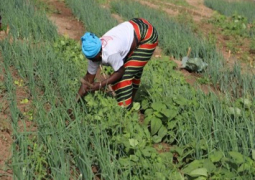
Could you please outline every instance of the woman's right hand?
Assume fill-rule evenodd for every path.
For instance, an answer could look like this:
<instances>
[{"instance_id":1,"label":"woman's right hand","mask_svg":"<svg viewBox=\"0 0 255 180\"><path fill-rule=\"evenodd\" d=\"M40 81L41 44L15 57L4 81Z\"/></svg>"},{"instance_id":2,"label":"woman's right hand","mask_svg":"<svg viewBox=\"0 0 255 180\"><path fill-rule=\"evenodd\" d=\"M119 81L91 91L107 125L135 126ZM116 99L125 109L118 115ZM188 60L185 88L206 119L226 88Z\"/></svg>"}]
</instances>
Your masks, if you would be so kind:
<instances>
[{"instance_id":1,"label":"woman's right hand","mask_svg":"<svg viewBox=\"0 0 255 180\"><path fill-rule=\"evenodd\" d=\"M76 98L77 102L80 98L82 98L88 93L89 89L89 87L83 83L82 82L77 95Z\"/></svg>"}]
</instances>

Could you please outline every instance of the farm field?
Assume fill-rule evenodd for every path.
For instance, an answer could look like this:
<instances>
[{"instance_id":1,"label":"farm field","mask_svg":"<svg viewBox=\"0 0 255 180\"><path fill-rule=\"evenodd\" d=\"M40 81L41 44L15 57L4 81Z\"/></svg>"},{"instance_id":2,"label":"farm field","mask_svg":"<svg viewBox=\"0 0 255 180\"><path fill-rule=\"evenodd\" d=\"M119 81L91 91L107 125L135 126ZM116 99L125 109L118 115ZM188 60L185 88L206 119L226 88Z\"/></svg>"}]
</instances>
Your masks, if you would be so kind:
<instances>
[{"instance_id":1,"label":"farm field","mask_svg":"<svg viewBox=\"0 0 255 180\"><path fill-rule=\"evenodd\" d=\"M255 1L203 0L132 0L128 1L118 0L0 0L0 14L2 18L0 35L0 179L80 179L113 180L118 179L179 180L239 179L251 180L255 179L255 60L255 18L253 12ZM85 97L83 102L79 104L75 103L75 96L80 85L79 79L87 72L87 61L81 51L80 38L87 30L100 36L117 24L134 17L142 17L148 19L155 27L159 34L159 46L143 72L142 81L133 108L129 111L118 106L116 100L105 91L96 92ZM181 59L187 55L188 48L191 48L190 58L199 57L209 65L203 72L190 72L181 68ZM102 78L102 72L97 72L97 81ZM106 68L101 71L108 73L112 69Z\"/></svg>"}]
</instances>

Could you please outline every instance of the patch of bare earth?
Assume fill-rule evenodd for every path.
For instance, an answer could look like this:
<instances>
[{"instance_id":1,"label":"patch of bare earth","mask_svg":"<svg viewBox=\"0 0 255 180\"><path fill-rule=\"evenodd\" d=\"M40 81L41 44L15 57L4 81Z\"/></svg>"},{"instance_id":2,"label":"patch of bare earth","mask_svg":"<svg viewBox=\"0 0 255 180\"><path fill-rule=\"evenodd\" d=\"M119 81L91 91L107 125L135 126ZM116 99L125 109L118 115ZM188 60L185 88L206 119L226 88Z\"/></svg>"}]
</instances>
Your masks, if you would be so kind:
<instances>
[{"instance_id":1,"label":"patch of bare earth","mask_svg":"<svg viewBox=\"0 0 255 180\"><path fill-rule=\"evenodd\" d=\"M12 149L13 137L13 130L11 113L10 108L10 103L7 90L4 84L5 80L5 74L4 76L6 70L3 65L4 61L2 57L0 51L0 180L8 180L13 179L12 175L13 177L11 166ZM33 131L36 129L34 124L28 120L29 118L27 114L32 108L31 105L31 96L29 92L27 87L25 87L22 79L20 78L15 68L9 67L13 80L14 81L10 83L19 83L15 85L15 94L17 102L17 107L23 120L18 122L18 128L19 132L25 131ZM9 30L8 28L4 31L0 31L0 41L7 37ZM28 102L23 101L27 98Z\"/></svg>"},{"instance_id":2,"label":"patch of bare earth","mask_svg":"<svg viewBox=\"0 0 255 180\"><path fill-rule=\"evenodd\" d=\"M2 109L0 113L0 179L3 180L10 180L12 175L12 172L9 166L9 161L11 157L12 133L11 121L8 110L8 103L6 99L6 93L1 93L0 95L0 99L1 109ZM0 81L3 82L3 78L1 74L0 79Z\"/></svg>"},{"instance_id":3,"label":"patch of bare earth","mask_svg":"<svg viewBox=\"0 0 255 180\"><path fill-rule=\"evenodd\" d=\"M49 15L49 18L56 26L59 34L64 35L68 35L69 38L74 39L79 41L82 36L85 32L85 29L82 23L76 19L73 15L71 10L68 8L67 8L65 3L61 1L56 0L52 0L46 1L48 0L42 0L46 3L54 7L55 8L57 13L53 13Z\"/></svg>"},{"instance_id":4,"label":"patch of bare earth","mask_svg":"<svg viewBox=\"0 0 255 180\"><path fill-rule=\"evenodd\" d=\"M218 51L222 53L226 62L227 67L231 69L237 61L241 65L243 72L247 72L247 70L254 73L255 69L250 68L254 63L255 59L253 54L250 54L249 61L248 63L243 61L237 60L241 58L243 54L248 51L248 42L244 43L238 47L239 51L236 53L231 52L227 46L230 42L221 34L221 30L214 27L212 24L208 23L208 21L212 16L214 12L213 10L205 6L203 0L185 0L189 3L190 7L179 6L174 4L158 0L159 1L153 1L135 0L143 4L155 9L161 9L171 16L177 17L177 16L185 13L191 15L193 22L205 36L212 35L216 38L216 43ZM193 85L197 84L195 80L201 76L195 73L190 73L182 69L181 72L186 78L187 82L193 86ZM200 89L206 93L213 91L216 92L218 91L207 85L200 85ZM180 68L182 62L172 59L177 63Z\"/></svg>"},{"instance_id":5,"label":"patch of bare earth","mask_svg":"<svg viewBox=\"0 0 255 180\"><path fill-rule=\"evenodd\" d=\"M152 8L158 9L160 8L164 10L165 12L171 16L176 16L184 12L192 14L193 18L198 22L200 22L203 18L208 16L208 14L200 14L199 10L190 9L186 7L178 6L174 4L171 3L161 2L165 6L161 8L160 3L155 4L151 2L138 0L141 4L146 5ZM171 58L169 59L173 61L178 65L177 70L181 72L184 76L187 82L191 85L201 90L205 93L214 92L218 94L218 91L216 90L212 87L208 85L203 84L201 85L197 83L197 79L201 77L199 74L195 73L191 73L185 70L186 69L181 69L182 63L181 65L181 61ZM155 56L160 58L162 53L162 51L158 46L154 54ZM192 6L196 6L198 5L193 2ZM207 8L203 7L200 5L201 8L205 9ZM155 2L159 2L161 1L157 1Z\"/></svg>"},{"instance_id":6,"label":"patch of bare earth","mask_svg":"<svg viewBox=\"0 0 255 180\"><path fill-rule=\"evenodd\" d=\"M11 161L12 151L11 149L13 140L12 125L12 120L8 98L6 88L0 94L1 99L0 102L1 106L0 117L0 179L7 180L12 179ZM29 116L26 114L32 109L31 105L31 101L30 94L27 89L22 83L23 82L14 68L10 68L12 74L13 82L10 83L19 82L21 83L15 86L15 91L17 103L17 107L19 111L21 119L19 119L18 124L18 131L21 132L25 131L28 132L35 131L36 127L34 123L29 120ZM2 83L5 81L2 73L0 76L0 82ZM2 66L2 71L0 72L5 72L5 68L4 70ZM23 100L27 99L30 101L26 102ZM1 61L2 64L2 58Z\"/></svg>"},{"instance_id":7,"label":"patch of bare earth","mask_svg":"<svg viewBox=\"0 0 255 180\"><path fill-rule=\"evenodd\" d=\"M198 14L204 17L207 17L208 18L212 16L213 14L213 10L209 8L204 5L204 0L186 0L187 2L188 3L196 9L194 11Z\"/></svg>"},{"instance_id":8,"label":"patch of bare earth","mask_svg":"<svg viewBox=\"0 0 255 180\"><path fill-rule=\"evenodd\" d=\"M1 55L1 51L0 53L0 179L3 180L10 180L12 175L12 171L10 169L8 165L9 164L9 160L11 157L12 134L11 120L10 118L9 107L7 99L7 95L6 90L4 84L4 70L2 65L3 61ZM6 37L6 33L4 31L0 31L0 41L4 39Z\"/></svg>"}]
</instances>

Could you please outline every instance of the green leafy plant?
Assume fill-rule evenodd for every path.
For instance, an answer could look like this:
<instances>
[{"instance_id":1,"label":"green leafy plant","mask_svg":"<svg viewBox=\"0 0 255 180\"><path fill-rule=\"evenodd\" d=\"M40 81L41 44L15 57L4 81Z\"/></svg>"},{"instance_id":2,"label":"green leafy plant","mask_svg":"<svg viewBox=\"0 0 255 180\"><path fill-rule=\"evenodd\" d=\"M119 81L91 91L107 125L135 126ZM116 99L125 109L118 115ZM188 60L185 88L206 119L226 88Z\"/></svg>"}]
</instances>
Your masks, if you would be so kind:
<instances>
[{"instance_id":1,"label":"green leafy plant","mask_svg":"<svg viewBox=\"0 0 255 180\"><path fill-rule=\"evenodd\" d=\"M78 86L78 81L72 84L86 70L87 62L81 54L79 44L65 37L59 37L59 39L48 39L42 37L51 37L51 31L47 31L45 35L38 33L38 37L20 41L19 37L13 36L13 41L5 40L0 42L1 52L3 59L4 77L7 98L12 119L13 135L15 139L12 158L13 176L17 179L90 179L98 178L105 179L171 179L175 180L192 179L225 179L233 177L251 179L254 175L254 160L255 154L253 130L255 101L253 97L254 85L249 79L255 79L240 73L240 69L237 65L231 73L219 73L220 62L216 61L217 71L211 68L211 77L216 79L215 84L227 92L227 95L218 96L213 93L205 94L189 85L181 73L175 71L177 65L166 56L149 61L144 69L137 101L137 107L129 111L117 105L116 99L108 96L103 92L89 93L80 104L75 103L74 99ZM90 29L96 29L95 25L100 23L102 19L92 13L99 8L95 1L88 1L85 5L79 1L68 0L69 4L80 18L87 22ZM28 122L26 118L21 118L20 111L17 105L16 88L22 88L25 84L31 97L28 101L33 104L35 110L32 114L33 122ZM27 6L24 2L12 0L8 6L0 1L1 7L6 12L13 7L20 7L20 12L27 12ZM131 3L126 5L121 13L127 12L127 16L133 13L133 9L138 8L136 12L142 13L145 8L136 7ZM239 93L238 85L242 86L246 95L237 99L227 91L237 90L233 93ZM203 48L203 42L195 52L206 51L214 61L219 57L213 52ZM31 17L13 13L10 15L19 21L24 20L28 21ZM19 80L15 83L11 71L14 67L23 82ZM182 53L186 55L187 43L177 45L183 48ZM159 27L168 23L160 23L157 15L154 21ZM101 33L108 28L100 24L97 28ZM35 130L30 130L26 124L35 123ZM70 107L73 112L74 118L70 117L67 111ZM90 11L78 11L82 8L94 8ZM86 20L85 13L89 16L92 20ZM198 37L190 37L189 42ZM23 124L25 128L21 129L19 124ZM15 35L15 31L10 31L11 35ZM137 111L141 104L141 112ZM148 12L148 17L154 13ZM38 39L43 39L38 45ZM165 149L159 146L167 145ZM107 14L104 18L110 18ZM108 26L112 26L109 20ZM222 77L222 81L217 80Z\"/></svg>"},{"instance_id":2,"label":"green leafy plant","mask_svg":"<svg viewBox=\"0 0 255 180\"><path fill-rule=\"evenodd\" d=\"M216 12L215 12L211 19L208 21L210 22L221 28L222 28L223 34L226 35L230 36L235 35L246 37L248 36L249 32L247 25L248 23L247 18L246 18L243 16L236 14L235 14L230 17L229 18Z\"/></svg>"},{"instance_id":3,"label":"green leafy plant","mask_svg":"<svg viewBox=\"0 0 255 180\"><path fill-rule=\"evenodd\" d=\"M252 38L250 44L250 51L249 49L250 53L255 54L255 38Z\"/></svg>"},{"instance_id":4,"label":"green leafy plant","mask_svg":"<svg viewBox=\"0 0 255 180\"><path fill-rule=\"evenodd\" d=\"M255 18L253 11L255 7L255 6L254 2L246 1L237 1L219 0L205 0L204 3L204 4L210 8L215 10L226 16L231 16L236 13L248 19L249 23L253 22Z\"/></svg>"}]
</instances>

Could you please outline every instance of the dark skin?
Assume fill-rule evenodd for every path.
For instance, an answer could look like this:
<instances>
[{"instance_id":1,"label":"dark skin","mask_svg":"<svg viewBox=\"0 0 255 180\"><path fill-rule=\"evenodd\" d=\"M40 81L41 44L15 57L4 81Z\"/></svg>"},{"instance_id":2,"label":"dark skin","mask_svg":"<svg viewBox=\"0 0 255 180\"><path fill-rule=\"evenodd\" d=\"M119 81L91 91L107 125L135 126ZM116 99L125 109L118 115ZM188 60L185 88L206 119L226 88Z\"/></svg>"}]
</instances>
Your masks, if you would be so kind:
<instances>
[{"instance_id":1,"label":"dark skin","mask_svg":"<svg viewBox=\"0 0 255 180\"><path fill-rule=\"evenodd\" d=\"M84 77L85 82L86 81L93 85L93 87L89 87L86 85L82 83L79 89L76 99L80 98L79 97L83 98L88 92L93 92L99 90L104 87L115 82L120 79L124 75L125 71L125 67L123 66L121 66L118 70L113 73L110 77L100 82L94 82L95 76L97 75L90 74L88 71ZM89 60L92 60L94 62L101 62L102 60L102 48L101 51L93 58ZM137 46L136 40L134 39L130 49L130 52L133 52ZM132 98L133 100L137 91L133 89L132 96Z\"/></svg>"},{"instance_id":2,"label":"dark skin","mask_svg":"<svg viewBox=\"0 0 255 180\"><path fill-rule=\"evenodd\" d=\"M89 92L93 92L100 89L100 84L101 82L101 88L102 88L117 81L118 80L124 75L125 70L124 66L121 66L118 71L116 71L108 78L100 82L95 82L94 81L96 75L90 74L88 71L84 77L84 81L85 80L93 85L93 87L89 87L86 85L82 83L79 89L77 97L78 96L83 97ZM102 61L102 52L100 51L97 56L92 59L90 59L94 62L98 62Z\"/></svg>"}]
</instances>

